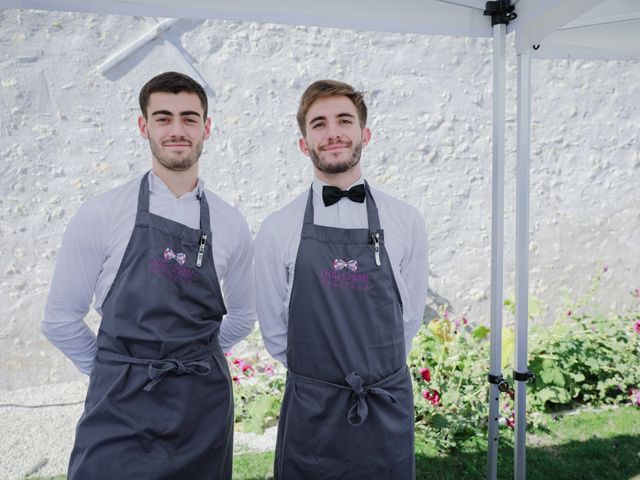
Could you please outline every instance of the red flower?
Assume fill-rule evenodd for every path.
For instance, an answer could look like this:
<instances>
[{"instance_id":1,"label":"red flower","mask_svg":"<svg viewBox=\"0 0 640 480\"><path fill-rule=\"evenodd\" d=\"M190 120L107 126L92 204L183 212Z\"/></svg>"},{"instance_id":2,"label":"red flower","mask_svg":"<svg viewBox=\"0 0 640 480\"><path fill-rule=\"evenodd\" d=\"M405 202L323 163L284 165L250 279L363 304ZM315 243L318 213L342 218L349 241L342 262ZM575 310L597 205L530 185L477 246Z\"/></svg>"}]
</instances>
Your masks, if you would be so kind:
<instances>
[{"instance_id":1,"label":"red flower","mask_svg":"<svg viewBox=\"0 0 640 480\"><path fill-rule=\"evenodd\" d=\"M634 325L634 331L639 334L640 334L640 319L636 321Z\"/></svg>"},{"instance_id":2,"label":"red flower","mask_svg":"<svg viewBox=\"0 0 640 480\"><path fill-rule=\"evenodd\" d=\"M515 427L515 414L510 415L512 416L506 418L506 423L507 427L513 430Z\"/></svg>"},{"instance_id":3,"label":"red flower","mask_svg":"<svg viewBox=\"0 0 640 480\"><path fill-rule=\"evenodd\" d=\"M248 376L253 376L254 372L254 368L250 365L248 364L243 364L241 368L243 373Z\"/></svg>"},{"instance_id":4,"label":"red flower","mask_svg":"<svg viewBox=\"0 0 640 480\"><path fill-rule=\"evenodd\" d=\"M419 371L419 372L421 376L426 382L430 382L431 380L431 374L429 369L427 368L421 368Z\"/></svg>"},{"instance_id":5,"label":"red flower","mask_svg":"<svg viewBox=\"0 0 640 480\"><path fill-rule=\"evenodd\" d=\"M233 382L239 385L241 382L239 377L237 376L233 376L232 378Z\"/></svg>"},{"instance_id":6,"label":"red flower","mask_svg":"<svg viewBox=\"0 0 640 480\"><path fill-rule=\"evenodd\" d=\"M430 391L427 389L422 392L422 397L431 402L432 405L436 406L441 403L440 402L441 400L440 395L438 391L434 389Z\"/></svg>"}]
</instances>

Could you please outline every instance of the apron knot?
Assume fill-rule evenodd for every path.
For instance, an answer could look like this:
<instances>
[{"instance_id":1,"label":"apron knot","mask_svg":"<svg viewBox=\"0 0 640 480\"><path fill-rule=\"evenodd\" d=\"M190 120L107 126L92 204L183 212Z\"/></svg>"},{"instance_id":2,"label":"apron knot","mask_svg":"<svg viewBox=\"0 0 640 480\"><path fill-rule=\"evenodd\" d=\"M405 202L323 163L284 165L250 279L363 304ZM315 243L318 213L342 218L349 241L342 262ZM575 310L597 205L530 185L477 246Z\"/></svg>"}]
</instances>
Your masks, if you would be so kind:
<instances>
[{"instance_id":1,"label":"apron knot","mask_svg":"<svg viewBox=\"0 0 640 480\"><path fill-rule=\"evenodd\" d=\"M359 426L363 424L368 415L368 406L366 398L368 393L382 395L386 395L393 403L397 403L396 398L386 390L382 388L373 386L369 387L364 386L363 379L355 372L351 372L345 379L346 383L352 388L352 404L347 414L348 423L353 426Z\"/></svg>"},{"instance_id":2,"label":"apron knot","mask_svg":"<svg viewBox=\"0 0 640 480\"><path fill-rule=\"evenodd\" d=\"M169 374L178 375L192 374L201 375L207 375L211 370L209 362L203 361L182 361L175 359L165 359L151 362L148 366L148 376L150 381L143 389L149 392L161 381Z\"/></svg>"}]
</instances>

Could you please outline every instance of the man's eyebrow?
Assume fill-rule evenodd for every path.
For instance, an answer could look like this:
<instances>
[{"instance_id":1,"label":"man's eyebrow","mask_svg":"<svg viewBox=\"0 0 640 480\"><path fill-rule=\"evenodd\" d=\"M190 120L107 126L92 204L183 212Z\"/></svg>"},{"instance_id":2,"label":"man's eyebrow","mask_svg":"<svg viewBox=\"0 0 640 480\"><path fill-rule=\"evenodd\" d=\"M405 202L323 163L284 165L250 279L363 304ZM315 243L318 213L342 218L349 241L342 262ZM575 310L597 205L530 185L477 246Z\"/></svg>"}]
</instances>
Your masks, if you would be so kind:
<instances>
[{"instance_id":1,"label":"man's eyebrow","mask_svg":"<svg viewBox=\"0 0 640 480\"><path fill-rule=\"evenodd\" d=\"M340 113L335 117L342 118L356 118L353 114L346 112L342 113ZM326 120L326 116L318 116L313 118L309 121L309 125L317 121L322 120Z\"/></svg>"},{"instance_id":2,"label":"man's eyebrow","mask_svg":"<svg viewBox=\"0 0 640 480\"><path fill-rule=\"evenodd\" d=\"M173 112L166 110L160 110L152 112L152 116L158 115L173 116ZM183 116L196 116L200 117L202 115L196 111L183 111L178 115Z\"/></svg>"}]
</instances>

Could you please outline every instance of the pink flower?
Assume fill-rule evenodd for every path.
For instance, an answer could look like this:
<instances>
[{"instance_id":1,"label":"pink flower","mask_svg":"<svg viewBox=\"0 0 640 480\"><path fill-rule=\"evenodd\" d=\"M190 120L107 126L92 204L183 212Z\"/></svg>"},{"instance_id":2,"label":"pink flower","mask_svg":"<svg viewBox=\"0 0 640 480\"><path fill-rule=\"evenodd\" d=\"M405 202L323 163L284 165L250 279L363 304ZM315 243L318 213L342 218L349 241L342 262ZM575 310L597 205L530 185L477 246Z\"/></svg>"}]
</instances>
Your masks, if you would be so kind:
<instances>
[{"instance_id":1,"label":"pink flower","mask_svg":"<svg viewBox=\"0 0 640 480\"><path fill-rule=\"evenodd\" d=\"M603 271L606 273L608 271L609 267L608 265L604 265L603 267Z\"/></svg>"},{"instance_id":2,"label":"pink flower","mask_svg":"<svg viewBox=\"0 0 640 480\"><path fill-rule=\"evenodd\" d=\"M420 374L423 380L427 381L425 382L430 382L431 380L431 374L429 369L427 368L421 368L419 371Z\"/></svg>"},{"instance_id":3,"label":"pink flower","mask_svg":"<svg viewBox=\"0 0 640 480\"><path fill-rule=\"evenodd\" d=\"M468 323L468 319L463 315L460 319L456 319L454 322L455 330L457 331L461 329L461 327L466 326Z\"/></svg>"},{"instance_id":4,"label":"pink flower","mask_svg":"<svg viewBox=\"0 0 640 480\"><path fill-rule=\"evenodd\" d=\"M570 316L568 317L572 316L572 310L568 310L567 312L567 316Z\"/></svg>"},{"instance_id":5,"label":"pink flower","mask_svg":"<svg viewBox=\"0 0 640 480\"><path fill-rule=\"evenodd\" d=\"M224 354L227 358L228 357L232 355L232 351L227 351L229 352L224 352Z\"/></svg>"},{"instance_id":6,"label":"pink flower","mask_svg":"<svg viewBox=\"0 0 640 480\"><path fill-rule=\"evenodd\" d=\"M513 430L515 427L515 414L514 412L511 416L506 418L506 423L507 427Z\"/></svg>"},{"instance_id":7,"label":"pink flower","mask_svg":"<svg viewBox=\"0 0 640 480\"><path fill-rule=\"evenodd\" d=\"M275 373L273 366L269 365L267 365L264 369L264 373L270 376L273 376Z\"/></svg>"},{"instance_id":8,"label":"pink flower","mask_svg":"<svg viewBox=\"0 0 640 480\"><path fill-rule=\"evenodd\" d=\"M243 373L248 376L253 376L254 372L254 368L251 365L247 364L243 364L241 368Z\"/></svg>"},{"instance_id":9,"label":"pink flower","mask_svg":"<svg viewBox=\"0 0 640 480\"><path fill-rule=\"evenodd\" d=\"M640 288L635 288L633 292L632 291L632 296L637 297L635 298L640 298Z\"/></svg>"},{"instance_id":10,"label":"pink flower","mask_svg":"<svg viewBox=\"0 0 640 480\"><path fill-rule=\"evenodd\" d=\"M433 391L425 390L422 393L423 398L431 402L432 405L437 406L440 402L441 400L440 395L438 391L434 389Z\"/></svg>"},{"instance_id":11,"label":"pink flower","mask_svg":"<svg viewBox=\"0 0 640 480\"><path fill-rule=\"evenodd\" d=\"M640 319L636 321L634 325L634 331L639 334L640 334Z\"/></svg>"},{"instance_id":12,"label":"pink flower","mask_svg":"<svg viewBox=\"0 0 640 480\"><path fill-rule=\"evenodd\" d=\"M631 389L630 392L630 398L632 405L640 407L640 389Z\"/></svg>"},{"instance_id":13,"label":"pink flower","mask_svg":"<svg viewBox=\"0 0 640 480\"><path fill-rule=\"evenodd\" d=\"M240 378L237 376L233 376L232 378L233 382L239 385L241 382Z\"/></svg>"}]
</instances>

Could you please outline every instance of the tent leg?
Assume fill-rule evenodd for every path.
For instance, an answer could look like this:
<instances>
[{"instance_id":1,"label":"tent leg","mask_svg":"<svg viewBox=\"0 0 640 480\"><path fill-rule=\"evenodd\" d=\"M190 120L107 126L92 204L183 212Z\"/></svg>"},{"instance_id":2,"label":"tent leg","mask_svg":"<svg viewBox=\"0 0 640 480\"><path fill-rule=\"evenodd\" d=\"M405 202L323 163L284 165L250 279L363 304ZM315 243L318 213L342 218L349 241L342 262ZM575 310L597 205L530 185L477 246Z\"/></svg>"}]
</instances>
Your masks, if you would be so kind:
<instances>
[{"instance_id":1,"label":"tent leg","mask_svg":"<svg viewBox=\"0 0 640 480\"><path fill-rule=\"evenodd\" d=\"M530 48L517 54L518 62L518 102L517 125L516 210L516 326L515 367L514 375L515 385L515 448L514 471L516 480L526 480L526 391L528 376L527 346L528 324L528 280L529 258L528 254L529 238L530 180L530 137L531 103L531 61Z\"/></svg>"},{"instance_id":2,"label":"tent leg","mask_svg":"<svg viewBox=\"0 0 640 480\"><path fill-rule=\"evenodd\" d=\"M493 66L493 156L492 179L492 239L491 262L491 290L490 339L491 349L489 378L495 379L490 383L489 396L488 458L487 480L497 479L497 463L499 432L499 416L500 398L499 381L502 377L501 369L503 291L503 256L504 234L504 195L505 147L506 47L506 24L498 24L493 27L493 43L494 47Z\"/></svg>"}]
</instances>

